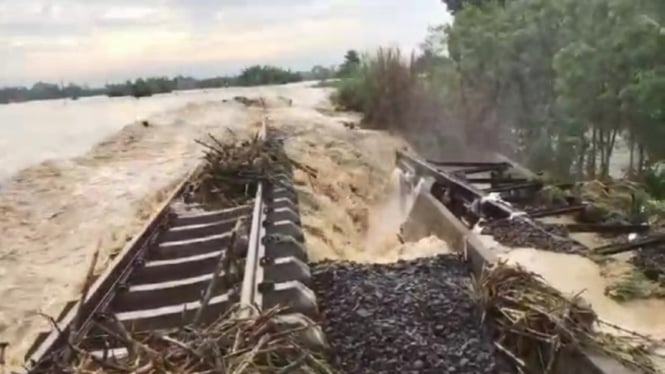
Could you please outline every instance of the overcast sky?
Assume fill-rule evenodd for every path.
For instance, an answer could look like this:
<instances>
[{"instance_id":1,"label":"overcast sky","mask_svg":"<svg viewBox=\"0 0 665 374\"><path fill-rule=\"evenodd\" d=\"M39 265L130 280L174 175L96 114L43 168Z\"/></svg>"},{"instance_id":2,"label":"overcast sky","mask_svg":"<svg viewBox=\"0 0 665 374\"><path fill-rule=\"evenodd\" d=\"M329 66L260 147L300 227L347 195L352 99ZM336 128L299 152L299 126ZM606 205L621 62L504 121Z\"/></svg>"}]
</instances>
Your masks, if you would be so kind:
<instances>
[{"instance_id":1,"label":"overcast sky","mask_svg":"<svg viewBox=\"0 0 665 374\"><path fill-rule=\"evenodd\" d=\"M247 64L275 64L304 70L315 64L339 64L345 50L352 48L366 50L389 44L415 49L425 36L428 26L449 22L450 18L441 0L143 0L0 0L0 85L29 84L39 80L96 84L147 75L192 75L200 77L234 73Z\"/></svg>"}]
</instances>

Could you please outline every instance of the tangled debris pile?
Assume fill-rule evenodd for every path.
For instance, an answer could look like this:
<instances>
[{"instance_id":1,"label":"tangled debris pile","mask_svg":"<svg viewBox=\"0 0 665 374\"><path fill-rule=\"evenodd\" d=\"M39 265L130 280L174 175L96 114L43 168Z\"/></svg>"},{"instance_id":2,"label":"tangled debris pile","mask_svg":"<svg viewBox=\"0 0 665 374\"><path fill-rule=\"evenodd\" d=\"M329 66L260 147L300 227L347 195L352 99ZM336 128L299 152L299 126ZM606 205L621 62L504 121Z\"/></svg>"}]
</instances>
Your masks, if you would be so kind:
<instances>
[{"instance_id":1,"label":"tangled debris pile","mask_svg":"<svg viewBox=\"0 0 665 374\"><path fill-rule=\"evenodd\" d=\"M332 364L347 373L427 373L432 372L463 373L510 373L514 372L507 362L499 357L490 340L490 335L479 321L480 317L468 289L470 285L466 267L455 255L442 255L437 257L425 258L384 265L343 262L322 262L312 267L314 287L323 318L322 326L332 350L330 359Z\"/></svg>"},{"instance_id":2,"label":"tangled debris pile","mask_svg":"<svg viewBox=\"0 0 665 374\"><path fill-rule=\"evenodd\" d=\"M263 138L257 134L248 140L223 143L209 133L209 142L196 141L207 149L204 155L205 163L192 179L188 189L189 201L203 204L211 208L234 206L245 203L254 196L256 183L262 180L268 180L278 185L280 183L277 177L291 165L303 170L312 176L316 178L316 170L300 164L288 158L283 149L282 140L274 136ZM230 134L235 138L234 134L229 130Z\"/></svg>"},{"instance_id":3,"label":"tangled debris pile","mask_svg":"<svg viewBox=\"0 0 665 374\"><path fill-rule=\"evenodd\" d=\"M495 329L497 342L505 352L509 352L518 366L542 373L550 373L555 371L558 356L564 351L577 351L582 347L593 349L615 358L625 365L635 368L645 373L656 373L652 362L649 358L650 350L655 344L645 337L635 335L619 337L597 332L594 328L595 323L602 323L590 307L583 303L579 295L569 299L548 285L536 274L528 272L521 268L500 263L485 271L475 282L474 287L477 300L484 310L484 319L489 319Z\"/></svg>"},{"instance_id":4,"label":"tangled debris pile","mask_svg":"<svg viewBox=\"0 0 665 374\"><path fill-rule=\"evenodd\" d=\"M322 374L333 374L334 372L319 355L308 350L301 341L303 327L285 329L276 323L274 317L286 311L282 308L276 307L257 314L249 318L234 317L240 306L236 305L210 325L205 327L191 325L174 332L161 334L154 333L147 335L132 335L119 323L105 324L105 330L122 342L127 350L128 356L124 358L114 358L109 352L102 357L75 348L73 364L59 367L57 372L83 373L203 373L275 373L300 372Z\"/></svg>"},{"instance_id":5,"label":"tangled debris pile","mask_svg":"<svg viewBox=\"0 0 665 374\"><path fill-rule=\"evenodd\" d=\"M514 247L531 247L554 252L582 254L585 252L583 246L568 238L568 233L565 228L559 225L552 225L518 218L512 219L508 218L489 222L482 229L481 234L486 235L492 235L495 240L504 245Z\"/></svg>"}]
</instances>

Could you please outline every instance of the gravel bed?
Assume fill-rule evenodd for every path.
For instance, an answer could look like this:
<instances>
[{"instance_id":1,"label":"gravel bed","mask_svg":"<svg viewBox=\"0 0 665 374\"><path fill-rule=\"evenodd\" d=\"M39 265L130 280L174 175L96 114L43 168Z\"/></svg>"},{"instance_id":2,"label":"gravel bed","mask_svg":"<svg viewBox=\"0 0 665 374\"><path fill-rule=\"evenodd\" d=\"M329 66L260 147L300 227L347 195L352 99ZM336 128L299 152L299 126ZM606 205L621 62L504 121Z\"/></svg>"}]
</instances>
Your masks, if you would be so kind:
<instances>
[{"instance_id":1,"label":"gravel bed","mask_svg":"<svg viewBox=\"0 0 665 374\"><path fill-rule=\"evenodd\" d=\"M323 262L312 266L314 287L322 316L322 327L331 346L330 361L342 372L350 374L375 373L513 373L514 371L495 350L487 330L480 322L480 316L468 293L470 284L466 268L453 254L385 265L360 264L345 262Z\"/></svg>"},{"instance_id":2,"label":"gravel bed","mask_svg":"<svg viewBox=\"0 0 665 374\"><path fill-rule=\"evenodd\" d=\"M504 245L514 247L528 247L555 252L581 254L587 252L583 246L568 238L568 232L563 226L552 224L544 224L536 221L528 222L522 219L503 219L487 223L480 234L493 236L496 241Z\"/></svg>"}]
</instances>

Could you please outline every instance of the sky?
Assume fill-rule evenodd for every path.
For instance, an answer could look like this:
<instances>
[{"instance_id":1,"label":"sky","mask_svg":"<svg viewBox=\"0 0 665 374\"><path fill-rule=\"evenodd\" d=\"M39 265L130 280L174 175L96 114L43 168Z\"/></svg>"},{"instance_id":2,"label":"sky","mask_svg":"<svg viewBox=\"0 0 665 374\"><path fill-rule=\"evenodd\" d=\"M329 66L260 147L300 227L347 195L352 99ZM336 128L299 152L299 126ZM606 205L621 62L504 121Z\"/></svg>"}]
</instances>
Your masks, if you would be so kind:
<instances>
[{"instance_id":1,"label":"sky","mask_svg":"<svg viewBox=\"0 0 665 374\"><path fill-rule=\"evenodd\" d=\"M441 0L145 0L0 0L0 86L15 85L29 85L37 81L63 82L96 85L144 76L177 74L205 77L237 73L243 67L253 64L273 64L294 69L308 69L315 64L328 65L340 63L346 49L370 51L380 46L393 45L408 50L416 49L426 35L428 26L450 22L451 18Z\"/></svg>"}]
</instances>

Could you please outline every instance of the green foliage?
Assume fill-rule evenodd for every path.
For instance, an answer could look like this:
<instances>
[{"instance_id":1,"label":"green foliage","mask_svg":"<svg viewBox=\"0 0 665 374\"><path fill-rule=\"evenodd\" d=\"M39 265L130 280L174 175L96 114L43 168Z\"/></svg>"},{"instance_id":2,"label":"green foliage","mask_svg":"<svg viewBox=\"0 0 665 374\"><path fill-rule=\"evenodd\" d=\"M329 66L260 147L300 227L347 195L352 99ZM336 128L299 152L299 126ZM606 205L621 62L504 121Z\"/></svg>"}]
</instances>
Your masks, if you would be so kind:
<instances>
[{"instance_id":1,"label":"green foliage","mask_svg":"<svg viewBox=\"0 0 665 374\"><path fill-rule=\"evenodd\" d=\"M452 27L433 29L426 43L425 56L432 51L454 67L453 74L432 77L433 84L445 87L441 91L451 105L452 116L466 132L468 141L473 142L481 132L510 137L497 142L500 151L513 154L535 168L548 170L558 177L608 177L611 158L618 142L625 141L631 148L631 174L641 176L652 163L665 158L665 147L660 146L665 136L665 53L665 8L663 0L551 0L463 1L445 0L456 16ZM440 49L441 40L447 45L447 52ZM475 146L488 147L482 141Z\"/></svg>"},{"instance_id":2,"label":"green foliage","mask_svg":"<svg viewBox=\"0 0 665 374\"><path fill-rule=\"evenodd\" d=\"M460 11L465 7L474 6L479 6L490 1L497 1L503 4L506 0L441 0L446 4L448 9L451 13L455 14Z\"/></svg>"},{"instance_id":3,"label":"green foliage","mask_svg":"<svg viewBox=\"0 0 665 374\"><path fill-rule=\"evenodd\" d=\"M623 275L623 277L617 282L607 287L605 291L606 295L620 302L627 302L633 300L652 298L652 297L659 298L665 297L665 290L659 284L654 282L649 279L640 271L635 269Z\"/></svg>"},{"instance_id":4,"label":"green foliage","mask_svg":"<svg viewBox=\"0 0 665 374\"><path fill-rule=\"evenodd\" d=\"M418 84L412 68L412 62L404 58L399 49L394 48L378 49L374 55L366 55L350 75L341 81L334 99L338 105L346 109L362 112L366 123L385 128L391 128L395 129L407 126L410 113L415 102L414 97Z\"/></svg>"},{"instance_id":5,"label":"green foliage","mask_svg":"<svg viewBox=\"0 0 665 374\"><path fill-rule=\"evenodd\" d=\"M101 95L105 94L110 97L131 96L138 98L180 90L215 88L236 85L247 86L269 84L280 84L301 81L302 75L278 67L257 65L244 69L238 77L218 77L199 80L189 77L178 76L174 78L163 77L139 78L132 82L128 80L124 83L108 84L103 88L92 88L78 86L71 84L61 87L55 84L39 82L29 89L24 87L10 87L0 89L0 104L34 100L43 100L61 98L77 98L87 96ZM317 73L321 80L334 76L334 68L315 67L312 71Z\"/></svg>"},{"instance_id":6,"label":"green foliage","mask_svg":"<svg viewBox=\"0 0 665 374\"><path fill-rule=\"evenodd\" d=\"M271 66L267 66L254 65L243 70L236 80L236 84L243 86L250 86L272 84L283 84L301 81L302 79L301 75L281 68Z\"/></svg>"},{"instance_id":7,"label":"green foliage","mask_svg":"<svg viewBox=\"0 0 665 374\"><path fill-rule=\"evenodd\" d=\"M344 63L339 67L337 74L338 77L345 78L351 77L361 65L361 60L359 55L357 51L353 50L349 50L345 55L344 59Z\"/></svg>"},{"instance_id":8,"label":"green foliage","mask_svg":"<svg viewBox=\"0 0 665 374\"><path fill-rule=\"evenodd\" d=\"M104 89L94 89L78 86L71 83L66 86L59 86L55 84L46 83L42 82L38 82L30 88L22 87L9 87L0 89L0 104L33 100L46 100L60 98L70 98L77 99L81 97L99 95L103 93Z\"/></svg>"},{"instance_id":9,"label":"green foliage","mask_svg":"<svg viewBox=\"0 0 665 374\"><path fill-rule=\"evenodd\" d=\"M315 65L311 70L307 76L302 78L308 79L312 79L316 80L325 81L329 79L335 78L336 74L336 70L335 67L326 67L319 65Z\"/></svg>"},{"instance_id":10,"label":"green foliage","mask_svg":"<svg viewBox=\"0 0 665 374\"><path fill-rule=\"evenodd\" d=\"M124 96L132 96L136 98L151 96L154 94L167 93L177 89L177 80L164 77L156 77L147 79L139 78L133 82L129 81L123 84L112 84L106 86L107 95L111 97Z\"/></svg>"}]
</instances>

